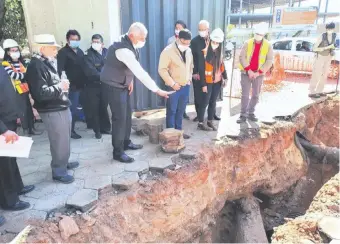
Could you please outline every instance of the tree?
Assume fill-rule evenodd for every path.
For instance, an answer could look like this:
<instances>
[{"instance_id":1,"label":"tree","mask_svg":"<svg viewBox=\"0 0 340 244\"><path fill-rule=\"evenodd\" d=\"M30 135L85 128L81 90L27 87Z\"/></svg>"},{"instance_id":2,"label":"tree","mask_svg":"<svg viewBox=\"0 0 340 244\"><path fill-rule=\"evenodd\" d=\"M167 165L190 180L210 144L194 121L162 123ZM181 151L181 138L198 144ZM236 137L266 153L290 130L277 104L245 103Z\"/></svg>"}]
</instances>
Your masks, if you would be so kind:
<instances>
[{"instance_id":1,"label":"tree","mask_svg":"<svg viewBox=\"0 0 340 244\"><path fill-rule=\"evenodd\" d=\"M8 38L16 40L19 44L19 45L23 46L27 44L27 35L24 15L21 0L0 0L0 40L8 39Z\"/></svg>"}]
</instances>

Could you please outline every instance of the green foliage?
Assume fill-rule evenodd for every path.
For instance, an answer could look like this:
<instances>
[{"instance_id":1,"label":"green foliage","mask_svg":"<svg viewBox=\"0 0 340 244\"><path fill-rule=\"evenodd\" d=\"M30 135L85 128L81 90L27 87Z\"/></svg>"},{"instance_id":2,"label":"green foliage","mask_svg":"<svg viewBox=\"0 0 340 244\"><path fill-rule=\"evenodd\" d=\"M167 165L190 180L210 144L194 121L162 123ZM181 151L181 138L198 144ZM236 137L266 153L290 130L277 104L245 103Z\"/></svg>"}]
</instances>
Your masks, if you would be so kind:
<instances>
[{"instance_id":1,"label":"green foliage","mask_svg":"<svg viewBox=\"0 0 340 244\"><path fill-rule=\"evenodd\" d=\"M23 46L27 44L27 35L24 14L21 0L4 0L5 2L5 8L3 26L1 27L3 35L2 38L3 40L8 38L16 40L19 44L19 45Z\"/></svg>"}]
</instances>

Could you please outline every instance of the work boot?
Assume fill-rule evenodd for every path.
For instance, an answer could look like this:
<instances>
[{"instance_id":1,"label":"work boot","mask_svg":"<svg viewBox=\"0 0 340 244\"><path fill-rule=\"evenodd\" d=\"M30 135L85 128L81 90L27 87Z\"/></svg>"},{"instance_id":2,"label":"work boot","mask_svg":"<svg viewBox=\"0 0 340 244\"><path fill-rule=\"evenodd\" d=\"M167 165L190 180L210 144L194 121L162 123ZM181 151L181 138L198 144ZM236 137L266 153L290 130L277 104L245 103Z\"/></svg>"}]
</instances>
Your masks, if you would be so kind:
<instances>
[{"instance_id":1,"label":"work boot","mask_svg":"<svg viewBox=\"0 0 340 244\"><path fill-rule=\"evenodd\" d=\"M123 150L138 150L143 148L143 145L135 144L131 142L123 148L125 149Z\"/></svg>"},{"instance_id":2,"label":"work boot","mask_svg":"<svg viewBox=\"0 0 340 244\"><path fill-rule=\"evenodd\" d=\"M214 116L214 120L219 121L221 120L221 118L215 114Z\"/></svg>"},{"instance_id":3,"label":"work boot","mask_svg":"<svg viewBox=\"0 0 340 244\"><path fill-rule=\"evenodd\" d=\"M198 122L198 117L196 116L193 120L194 122Z\"/></svg>"},{"instance_id":4,"label":"work boot","mask_svg":"<svg viewBox=\"0 0 340 244\"><path fill-rule=\"evenodd\" d=\"M246 117L241 115L237 121L238 124L243 123L247 122L246 121Z\"/></svg>"},{"instance_id":5,"label":"work boot","mask_svg":"<svg viewBox=\"0 0 340 244\"><path fill-rule=\"evenodd\" d=\"M71 134L71 138L74 139L81 139L82 137L74 131L72 131Z\"/></svg>"},{"instance_id":6,"label":"work boot","mask_svg":"<svg viewBox=\"0 0 340 244\"><path fill-rule=\"evenodd\" d=\"M4 207L3 209L6 210L14 211L18 211L26 209L30 207L30 203L19 200L12 206L8 207Z\"/></svg>"},{"instance_id":7,"label":"work boot","mask_svg":"<svg viewBox=\"0 0 340 244\"><path fill-rule=\"evenodd\" d=\"M190 118L186 113L186 111L183 115L183 118L189 120L190 120Z\"/></svg>"},{"instance_id":8,"label":"work boot","mask_svg":"<svg viewBox=\"0 0 340 244\"><path fill-rule=\"evenodd\" d=\"M120 155L118 156L119 155L115 155L113 156L114 160L116 160L123 163L130 163L134 162L134 158L130 157L124 153Z\"/></svg>"},{"instance_id":9,"label":"work boot","mask_svg":"<svg viewBox=\"0 0 340 244\"><path fill-rule=\"evenodd\" d=\"M212 131L212 128L209 127L205 124L200 122L199 124L198 122L198 127L196 127L200 130L207 131Z\"/></svg>"},{"instance_id":10,"label":"work boot","mask_svg":"<svg viewBox=\"0 0 340 244\"><path fill-rule=\"evenodd\" d=\"M69 162L67 165L67 169L72 170L70 169L74 169L78 167L79 167L79 162L75 161L73 162Z\"/></svg>"},{"instance_id":11,"label":"work boot","mask_svg":"<svg viewBox=\"0 0 340 244\"><path fill-rule=\"evenodd\" d=\"M249 114L248 119L249 120L255 122L259 121L258 120L258 118L254 115L256 114Z\"/></svg>"},{"instance_id":12,"label":"work boot","mask_svg":"<svg viewBox=\"0 0 340 244\"><path fill-rule=\"evenodd\" d=\"M309 94L308 96L311 98L320 98L320 95L318 94Z\"/></svg>"},{"instance_id":13,"label":"work boot","mask_svg":"<svg viewBox=\"0 0 340 244\"><path fill-rule=\"evenodd\" d=\"M217 129L213 123L212 121L208 121L207 124L207 126L211 128L213 131L217 131Z\"/></svg>"},{"instance_id":14,"label":"work boot","mask_svg":"<svg viewBox=\"0 0 340 244\"><path fill-rule=\"evenodd\" d=\"M67 175L63 176L55 176L54 175L53 180L64 184L69 184L73 182L74 182L74 177L70 175Z\"/></svg>"}]
</instances>

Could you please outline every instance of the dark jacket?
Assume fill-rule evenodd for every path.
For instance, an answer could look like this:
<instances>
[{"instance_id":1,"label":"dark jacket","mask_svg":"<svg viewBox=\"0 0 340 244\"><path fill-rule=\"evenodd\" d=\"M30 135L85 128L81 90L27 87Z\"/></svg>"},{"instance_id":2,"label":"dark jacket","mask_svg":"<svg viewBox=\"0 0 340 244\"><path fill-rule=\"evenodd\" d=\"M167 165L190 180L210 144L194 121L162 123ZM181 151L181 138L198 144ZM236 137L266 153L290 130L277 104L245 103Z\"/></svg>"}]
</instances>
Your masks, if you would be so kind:
<instances>
[{"instance_id":1,"label":"dark jacket","mask_svg":"<svg viewBox=\"0 0 340 244\"><path fill-rule=\"evenodd\" d=\"M18 117L19 119L19 113L17 103L17 94L7 73L4 69L0 64L0 135L2 134L8 130L6 124L15 122Z\"/></svg>"},{"instance_id":2,"label":"dark jacket","mask_svg":"<svg viewBox=\"0 0 340 244\"><path fill-rule=\"evenodd\" d=\"M58 85L60 82L60 78L57 71L51 63L47 60L43 58L39 57L33 57L27 69L26 75L26 79L29 85L30 90L32 97L35 101L34 106L39 113L45 112L49 112L65 110L70 106L70 102L66 93L62 92L62 89Z\"/></svg>"},{"instance_id":3,"label":"dark jacket","mask_svg":"<svg viewBox=\"0 0 340 244\"><path fill-rule=\"evenodd\" d=\"M202 86L206 86L205 77L205 60L204 55L202 51L205 47L206 46L204 38L203 38L199 35L192 39L191 44L191 50L193 55L194 67L193 74L199 74L200 76L200 82ZM192 81L196 82L195 80Z\"/></svg>"},{"instance_id":4,"label":"dark jacket","mask_svg":"<svg viewBox=\"0 0 340 244\"><path fill-rule=\"evenodd\" d=\"M91 85L100 84L100 74L102 69L104 65L104 60L107 54L107 50L105 47L102 51L102 54L95 50L91 47L87 51L84 56L83 63L83 65L82 65L86 79L86 83L87 85Z\"/></svg>"},{"instance_id":5,"label":"dark jacket","mask_svg":"<svg viewBox=\"0 0 340 244\"><path fill-rule=\"evenodd\" d=\"M126 48L130 50L134 53L137 60L139 59L139 55L138 51L134 48L132 43L126 34L119 38L119 41L115 42L110 46L105 60L103 69L101 73L101 82L105 83L112 86L119 88L127 88L134 79L134 75L130 69L122 62L117 59L116 54L116 50Z\"/></svg>"},{"instance_id":6,"label":"dark jacket","mask_svg":"<svg viewBox=\"0 0 340 244\"><path fill-rule=\"evenodd\" d=\"M68 43L66 46L61 49L58 53L57 59L58 63L58 73L60 77L62 73L62 71L65 71L68 79L70 82L70 86L71 90L74 89L78 89L76 90L83 88L85 81L84 82L85 76L82 68L82 64L84 56L84 55L83 51L79 48L77 48L77 52L74 52L71 47L69 47Z\"/></svg>"}]
</instances>

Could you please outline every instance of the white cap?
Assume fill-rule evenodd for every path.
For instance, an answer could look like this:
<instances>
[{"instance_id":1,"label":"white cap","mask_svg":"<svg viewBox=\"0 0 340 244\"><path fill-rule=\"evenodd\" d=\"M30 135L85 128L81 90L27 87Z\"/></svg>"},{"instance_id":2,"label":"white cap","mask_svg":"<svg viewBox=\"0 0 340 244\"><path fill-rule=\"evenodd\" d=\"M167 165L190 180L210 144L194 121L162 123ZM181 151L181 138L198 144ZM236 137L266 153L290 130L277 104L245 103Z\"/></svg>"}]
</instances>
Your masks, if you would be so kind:
<instances>
[{"instance_id":1,"label":"white cap","mask_svg":"<svg viewBox=\"0 0 340 244\"><path fill-rule=\"evenodd\" d=\"M56 39L55 39L54 35L48 34L41 34L39 35L35 35L34 37L34 41L35 45L46 46L55 46L59 48L62 47L56 43Z\"/></svg>"},{"instance_id":2,"label":"white cap","mask_svg":"<svg viewBox=\"0 0 340 244\"><path fill-rule=\"evenodd\" d=\"M262 22L254 26L254 32L255 34L266 35L269 31L268 24L264 22Z\"/></svg>"},{"instance_id":3,"label":"white cap","mask_svg":"<svg viewBox=\"0 0 340 244\"><path fill-rule=\"evenodd\" d=\"M14 40L12 39L6 39L3 43L3 49L11 48L15 47L19 47L18 43Z\"/></svg>"},{"instance_id":4,"label":"white cap","mask_svg":"<svg viewBox=\"0 0 340 244\"><path fill-rule=\"evenodd\" d=\"M219 28L215 29L214 29L210 35L210 39L216 42L221 43L224 41L224 35L223 31Z\"/></svg>"},{"instance_id":5,"label":"white cap","mask_svg":"<svg viewBox=\"0 0 340 244\"><path fill-rule=\"evenodd\" d=\"M0 46L0 59L3 59L4 57L4 51Z\"/></svg>"}]
</instances>

